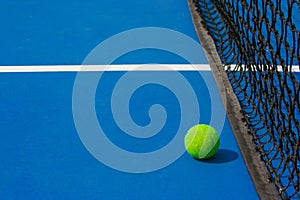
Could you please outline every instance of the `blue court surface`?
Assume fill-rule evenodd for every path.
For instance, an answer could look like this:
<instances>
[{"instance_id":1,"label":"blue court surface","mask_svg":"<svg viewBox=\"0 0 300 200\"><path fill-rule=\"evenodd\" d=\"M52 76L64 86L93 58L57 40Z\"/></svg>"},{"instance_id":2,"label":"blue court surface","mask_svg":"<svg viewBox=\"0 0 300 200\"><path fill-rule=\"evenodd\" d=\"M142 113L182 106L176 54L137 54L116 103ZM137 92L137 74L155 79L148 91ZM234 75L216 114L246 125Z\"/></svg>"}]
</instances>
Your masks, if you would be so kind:
<instances>
[{"instance_id":1,"label":"blue court surface","mask_svg":"<svg viewBox=\"0 0 300 200\"><path fill-rule=\"evenodd\" d=\"M225 114L220 95L207 61L198 41L192 22L188 6L185 0L124 1L106 0L69 1L65 0L46 2L34 0L25 1L14 0L1 3L0 62L0 135L0 199L259 199L256 192ZM220 151L210 160L198 161L190 157L184 150L184 136L188 129L198 123L211 124L217 129L221 137ZM138 28L142 32L129 32Z\"/></svg>"}]
</instances>

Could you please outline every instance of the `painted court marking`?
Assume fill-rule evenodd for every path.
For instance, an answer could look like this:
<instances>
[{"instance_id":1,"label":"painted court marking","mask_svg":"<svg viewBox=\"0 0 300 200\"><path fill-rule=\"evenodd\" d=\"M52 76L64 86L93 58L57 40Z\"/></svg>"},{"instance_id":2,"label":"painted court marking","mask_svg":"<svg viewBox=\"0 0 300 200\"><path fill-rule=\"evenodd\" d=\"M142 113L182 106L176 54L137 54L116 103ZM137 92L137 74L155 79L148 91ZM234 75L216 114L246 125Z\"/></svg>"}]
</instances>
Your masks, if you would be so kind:
<instances>
[{"instance_id":1,"label":"painted court marking","mask_svg":"<svg viewBox=\"0 0 300 200\"><path fill-rule=\"evenodd\" d=\"M16 72L68 72L91 71L97 71L101 72L106 71L211 71L209 64L125 64L119 65L42 65L20 66L0 66L0 73L4 73L7 72L11 73ZM291 70L294 72L300 72L299 66L294 65ZM282 67L278 65L278 71L282 71ZM232 70L234 67L232 64ZM245 66L241 66L242 68Z\"/></svg>"},{"instance_id":2,"label":"painted court marking","mask_svg":"<svg viewBox=\"0 0 300 200\"><path fill-rule=\"evenodd\" d=\"M170 64L132 64L128 65L53 65L31 66L0 66L0 72L67 72L90 71L145 71L173 71L171 70L178 71L196 71L194 70L203 71L211 71L210 66L207 64Z\"/></svg>"}]
</instances>

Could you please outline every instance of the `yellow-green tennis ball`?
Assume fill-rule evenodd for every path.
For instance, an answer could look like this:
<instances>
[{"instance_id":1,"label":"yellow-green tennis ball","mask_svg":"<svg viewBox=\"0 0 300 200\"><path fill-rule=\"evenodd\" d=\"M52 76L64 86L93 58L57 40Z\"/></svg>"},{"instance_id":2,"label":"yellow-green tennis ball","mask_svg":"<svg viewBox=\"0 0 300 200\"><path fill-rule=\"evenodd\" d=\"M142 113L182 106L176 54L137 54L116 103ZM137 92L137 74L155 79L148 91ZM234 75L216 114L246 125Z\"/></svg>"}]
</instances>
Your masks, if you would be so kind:
<instances>
[{"instance_id":1,"label":"yellow-green tennis ball","mask_svg":"<svg viewBox=\"0 0 300 200\"><path fill-rule=\"evenodd\" d=\"M218 151L220 144L220 139L219 135L216 130L212 127L208 125L203 124L199 124L192 127L187 133L184 140L186 149L189 154L193 157L197 159L208 159L214 156Z\"/></svg>"}]
</instances>

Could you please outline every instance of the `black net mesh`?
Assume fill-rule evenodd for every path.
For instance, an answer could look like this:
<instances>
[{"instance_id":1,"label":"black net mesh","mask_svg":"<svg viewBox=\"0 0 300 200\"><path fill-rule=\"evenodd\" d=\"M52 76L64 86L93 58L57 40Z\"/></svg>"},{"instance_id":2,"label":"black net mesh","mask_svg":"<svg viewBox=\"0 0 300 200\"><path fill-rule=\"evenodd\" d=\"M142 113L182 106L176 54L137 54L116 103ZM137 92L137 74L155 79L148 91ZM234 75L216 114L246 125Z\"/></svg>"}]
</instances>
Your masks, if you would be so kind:
<instances>
[{"instance_id":1,"label":"black net mesh","mask_svg":"<svg viewBox=\"0 0 300 200\"><path fill-rule=\"evenodd\" d=\"M242 108L243 120L248 128L248 133L252 135L255 146L270 173L270 181L274 181L282 198L287 199L299 199L300 156L299 152L300 144L299 140L300 124L300 74L299 70L300 66L300 0L193 0L203 21L203 25L214 40L220 58L224 66L230 82Z\"/></svg>"}]
</instances>

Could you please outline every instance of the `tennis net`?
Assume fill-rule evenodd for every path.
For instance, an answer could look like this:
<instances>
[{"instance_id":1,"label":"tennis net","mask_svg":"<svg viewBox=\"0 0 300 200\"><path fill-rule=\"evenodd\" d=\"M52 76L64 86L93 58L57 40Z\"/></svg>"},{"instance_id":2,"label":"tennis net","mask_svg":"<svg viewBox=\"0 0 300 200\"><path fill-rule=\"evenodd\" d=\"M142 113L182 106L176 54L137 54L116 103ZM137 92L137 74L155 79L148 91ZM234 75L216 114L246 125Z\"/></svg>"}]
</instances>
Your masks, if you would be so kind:
<instances>
[{"instance_id":1,"label":"tennis net","mask_svg":"<svg viewBox=\"0 0 300 200\"><path fill-rule=\"evenodd\" d=\"M274 182L282 199L300 199L299 187L300 171L300 156L299 152L300 146L299 138L300 128L300 56L300 0L193 0L204 27L212 38L221 61L234 92L239 101L244 122L255 146L270 175L269 181Z\"/></svg>"}]
</instances>

